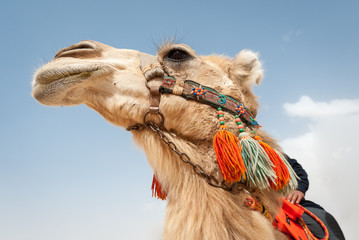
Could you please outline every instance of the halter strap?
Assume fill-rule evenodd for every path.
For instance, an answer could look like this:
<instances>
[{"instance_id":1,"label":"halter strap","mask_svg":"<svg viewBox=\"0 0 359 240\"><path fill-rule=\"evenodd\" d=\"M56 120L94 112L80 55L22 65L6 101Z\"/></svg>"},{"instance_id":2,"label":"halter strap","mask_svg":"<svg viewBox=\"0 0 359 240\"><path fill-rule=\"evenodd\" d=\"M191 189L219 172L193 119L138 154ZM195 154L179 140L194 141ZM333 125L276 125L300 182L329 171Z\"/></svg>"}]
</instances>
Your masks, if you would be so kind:
<instances>
[{"instance_id":1,"label":"halter strap","mask_svg":"<svg viewBox=\"0 0 359 240\"><path fill-rule=\"evenodd\" d=\"M147 120L148 115L153 114L157 114L160 118L160 124L159 122L160 128L164 123L164 117L162 113L159 108L161 97L159 87L151 86L147 83L151 80L162 80L164 76L164 72L161 67L161 66L157 61L157 57L152 55L141 52L139 56L140 62L140 67L144 76L145 76L146 82L145 84L149 91L150 95L149 103L150 103L149 109L147 111L144 115L143 119L143 123L146 125L150 124ZM126 129L130 131L133 130L141 130L144 126L140 124L136 124L135 126L131 126Z\"/></svg>"},{"instance_id":2,"label":"halter strap","mask_svg":"<svg viewBox=\"0 0 359 240\"><path fill-rule=\"evenodd\" d=\"M249 125L256 128L260 127L254 116L246 106L242 103L230 96L221 94L215 90L207 86L203 86L198 83L191 80L179 81L174 78L170 76L166 76L162 84L159 89L160 93L168 93L178 95L188 100L189 99L211 106L215 108L222 108L222 110L232 114L233 115L237 115Z\"/></svg>"},{"instance_id":3,"label":"halter strap","mask_svg":"<svg viewBox=\"0 0 359 240\"><path fill-rule=\"evenodd\" d=\"M164 72L156 57L149 54L141 53L139 54L140 61L140 67L146 79L146 86L150 92L150 106L143 119L144 124L148 126L147 116L150 114L156 114L161 118L160 127L162 127L164 122L164 116L159 108L161 93L168 93L177 95L189 100L194 100L200 103L212 106L216 109L220 107L224 111L230 113L235 116L237 115L251 127L257 128L261 127L256 120L254 116L246 106L242 103L230 96L222 94L207 86L203 86L196 82L191 80L180 80L166 74ZM153 87L148 85L148 81L157 79L163 81L160 87ZM139 130L143 129L143 124L135 124L137 125L128 127L127 130Z\"/></svg>"}]
</instances>

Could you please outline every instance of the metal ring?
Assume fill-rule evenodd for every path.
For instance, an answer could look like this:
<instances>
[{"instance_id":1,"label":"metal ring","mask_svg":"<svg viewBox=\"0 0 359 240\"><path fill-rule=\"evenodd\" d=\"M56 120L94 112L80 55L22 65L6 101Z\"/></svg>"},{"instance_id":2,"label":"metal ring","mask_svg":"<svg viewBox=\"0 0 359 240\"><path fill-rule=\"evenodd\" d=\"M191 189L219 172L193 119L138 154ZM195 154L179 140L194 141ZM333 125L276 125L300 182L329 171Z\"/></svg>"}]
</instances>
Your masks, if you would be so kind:
<instances>
[{"instance_id":1,"label":"metal ring","mask_svg":"<svg viewBox=\"0 0 359 240\"><path fill-rule=\"evenodd\" d=\"M159 115L161 120L160 119L160 123L158 127L162 127L164 123L164 116L160 110L155 110L155 111L150 109L144 114L143 121L146 126L149 126L149 122L150 124L151 122L146 120L146 119L148 115L148 114L153 113L155 113Z\"/></svg>"}]
</instances>

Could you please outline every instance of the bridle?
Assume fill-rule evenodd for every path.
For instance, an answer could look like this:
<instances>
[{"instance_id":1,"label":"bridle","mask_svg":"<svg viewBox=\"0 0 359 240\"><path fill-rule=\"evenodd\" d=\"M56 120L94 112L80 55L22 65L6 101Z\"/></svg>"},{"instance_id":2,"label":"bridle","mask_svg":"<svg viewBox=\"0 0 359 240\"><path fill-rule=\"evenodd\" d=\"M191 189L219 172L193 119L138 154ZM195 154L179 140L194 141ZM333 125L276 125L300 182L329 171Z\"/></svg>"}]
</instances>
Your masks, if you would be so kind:
<instances>
[{"instance_id":1,"label":"bridle","mask_svg":"<svg viewBox=\"0 0 359 240\"><path fill-rule=\"evenodd\" d=\"M229 187L224 181L219 181L215 176L205 173L204 169L199 165L193 162L187 154L179 150L174 142L169 139L161 129L164 125L165 117L161 111L159 107L161 96L160 87L150 86L147 82L160 78L160 80L165 81L165 74L160 64L156 62L146 66L143 65L150 56L146 55L141 58L141 69L145 77L146 81L145 85L149 91L150 95L150 99L149 100L150 104L149 108L144 115L143 120L143 124L138 123L138 124L129 127L125 130L132 131L142 131L145 127L149 129L158 135L161 139L172 151L178 155L182 162L191 166L194 172L207 181L209 185L226 190L232 192L233 187ZM147 119L151 115L156 115L160 118L159 124Z\"/></svg>"},{"instance_id":2,"label":"bridle","mask_svg":"<svg viewBox=\"0 0 359 240\"><path fill-rule=\"evenodd\" d=\"M250 210L258 211L272 223L273 217L269 212L268 208L251 195L254 193L249 189L247 185L241 181L237 181L233 183L229 183L224 180L220 180L213 175L206 173L201 166L193 162L187 154L179 150L174 142L169 139L164 132L164 125L165 117L159 107L161 98L161 94L172 94L207 105L220 109L234 115L236 119L240 118L245 124L247 129L253 132L260 127L254 116L246 106L231 96L224 95L209 87L200 85L200 84L190 80L177 79L166 74L162 67L153 56L145 54L140 56L141 64L141 69L146 80L146 85L150 94L150 105L143 118L143 123L128 127L127 131L140 131L146 128L157 134L160 138L181 160L184 163L191 166L194 172L199 176L205 179L207 183L211 186L222 189L233 194L244 193L246 197L243 204ZM147 83L152 80L158 80L163 82L159 87L151 86ZM159 123L149 120L149 115L156 115L160 119Z\"/></svg>"},{"instance_id":3,"label":"bridle","mask_svg":"<svg viewBox=\"0 0 359 240\"><path fill-rule=\"evenodd\" d=\"M240 182L230 184L223 180L221 181L214 176L205 172L201 166L193 162L187 154L179 150L174 142L167 137L162 129L164 124L165 118L159 107L161 98L161 94L168 93L178 95L183 97L186 99L192 99L211 106L214 107L221 105L224 111L234 114L238 114L237 106L240 106L244 110L241 115L241 118L248 123L250 123L251 128L259 127L258 123L248 109L243 106L240 102L229 96L222 95L212 88L200 86L207 89L207 97L208 99L204 100L190 93L190 89L200 84L189 80L177 80L173 77L167 75L163 70L161 65L157 61L152 58L155 56L144 54L140 56L141 64L141 68L146 80L146 86L150 94L150 104L149 108L144 115L142 124L139 123L129 127L125 130L132 131L140 131L146 128L156 133L167 146L175 153L176 153L183 163L190 165L195 173L206 180L208 184L214 187L222 189L232 193L237 193L244 190L248 192L245 185ZM162 81L161 87L151 86L147 83L152 80L158 80ZM159 123L149 120L149 115L157 115L160 119ZM218 105L215 101L221 101Z\"/></svg>"},{"instance_id":4,"label":"bridle","mask_svg":"<svg viewBox=\"0 0 359 240\"><path fill-rule=\"evenodd\" d=\"M153 63L153 56L149 55L140 55L141 63L141 68L146 80L146 85L150 94L150 105L143 118L143 124L137 124L126 129L129 131L138 131L147 128L157 134L166 145L175 153L176 153L183 163L191 166L196 174L205 179L210 186L222 189L233 194L244 192L246 196L245 200L243 204L250 210L257 211L269 220L270 223L274 223L273 217L266 206L253 197L251 192L243 182L239 181L231 184L224 180L220 181L214 176L205 172L201 166L193 162L187 154L179 150L174 142L167 137L163 130L165 118L159 107L161 98L161 94L172 94L180 96L188 100L194 100L200 103L209 105L232 114L237 119L239 115L241 121L246 122L246 127L253 131L260 126L251 113L245 106L233 97L220 94L216 90L206 86L202 86L194 81L177 79L166 74L161 65L155 60ZM149 85L148 82L155 79L162 81L162 84L158 87ZM159 123L149 120L149 115L157 115L160 119ZM303 220L302 226L306 231L306 235L311 234ZM152 58L152 63L148 64L150 58ZM326 230L326 227L322 224L323 229Z\"/></svg>"}]
</instances>

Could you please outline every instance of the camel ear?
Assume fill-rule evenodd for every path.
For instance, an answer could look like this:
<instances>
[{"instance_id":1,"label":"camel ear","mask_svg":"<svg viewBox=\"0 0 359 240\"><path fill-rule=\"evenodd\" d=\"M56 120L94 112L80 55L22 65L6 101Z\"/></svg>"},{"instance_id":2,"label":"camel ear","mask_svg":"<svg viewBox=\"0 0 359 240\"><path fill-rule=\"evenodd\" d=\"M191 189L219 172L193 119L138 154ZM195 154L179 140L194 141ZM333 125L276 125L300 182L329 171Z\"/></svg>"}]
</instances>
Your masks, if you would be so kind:
<instances>
[{"instance_id":1,"label":"camel ear","mask_svg":"<svg viewBox=\"0 0 359 240\"><path fill-rule=\"evenodd\" d=\"M255 84L259 85L262 78L263 72L262 65L258 59L258 54L246 49L238 53L233 60L233 65L230 67L229 72L230 76L235 80L239 81L239 84L243 84L248 87L250 87Z\"/></svg>"}]
</instances>

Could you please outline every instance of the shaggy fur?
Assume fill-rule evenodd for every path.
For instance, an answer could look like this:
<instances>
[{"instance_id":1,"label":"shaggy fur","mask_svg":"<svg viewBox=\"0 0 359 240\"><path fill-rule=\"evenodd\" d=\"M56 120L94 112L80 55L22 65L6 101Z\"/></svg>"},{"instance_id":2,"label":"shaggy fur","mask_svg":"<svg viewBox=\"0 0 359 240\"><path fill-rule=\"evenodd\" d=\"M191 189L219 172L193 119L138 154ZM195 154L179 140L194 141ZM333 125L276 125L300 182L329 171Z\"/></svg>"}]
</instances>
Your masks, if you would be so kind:
<instances>
[{"instance_id":1,"label":"shaggy fur","mask_svg":"<svg viewBox=\"0 0 359 240\"><path fill-rule=\"evenodd\" d=\"M51 62L39 69L33 79L33 95L40 103L53 106L85 104L99 113L110 122L125 128L142 122L143 117L149 106L149 92L145 85L146 80L140 68L139 51L118 49L94 41L83 41L60 51ZM190 166L184 164L160 139L157 135L148 129L133 132L134 140L146 153L148 161L168 195L168 201L163 239L168 240L257 240L286 239L284 235L273 229L270 222L259 213L247 209L243 204L246 193L233 194L210 186L206 181L195 174ZM258 108L258 102L252 91L252 85L260 83L263 73L261 66L256 54L248 50L243 50L233 59L221 56L199 56L188 46L181 44L167 44L158 50L158 60L164 71L178 79L190 79L213 88L222 93L233 97L243 102L255 114ZM193 162L201 165L206 172L221 178L212 146L212 139L219 126L216 111L209 106L186 100L176 95L162 95L160 108L165 117L164 129L166 136L172 140L182 152L186 152ZM262 192L250 189L255 197L267 206L273 215L280 206L279 195L273 191ZM173 61L166 56L174 49L180 50L188 55L185 61ZM236 132L236 126L232 115L225 113L224 117L231 132ZM274 139L260 129L257 133L267 143L278 147ZM160 81L149 81L149 85L159 85Z\"/></svg>"}]
</instances>

